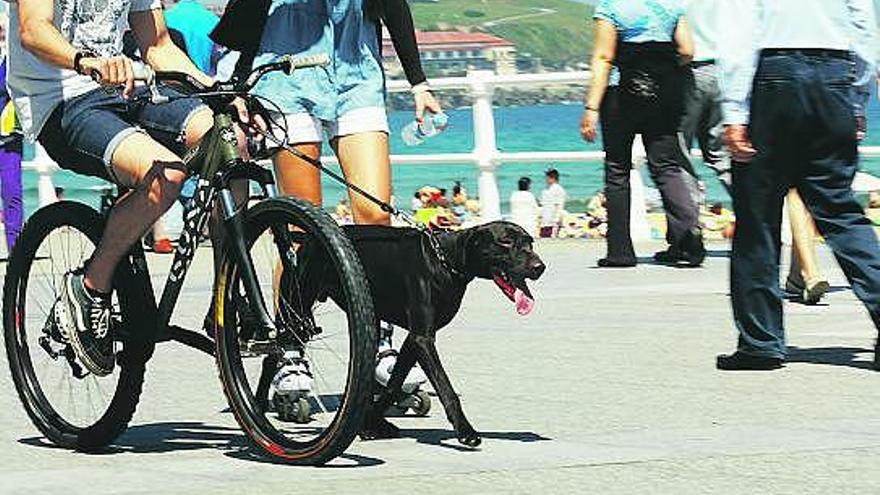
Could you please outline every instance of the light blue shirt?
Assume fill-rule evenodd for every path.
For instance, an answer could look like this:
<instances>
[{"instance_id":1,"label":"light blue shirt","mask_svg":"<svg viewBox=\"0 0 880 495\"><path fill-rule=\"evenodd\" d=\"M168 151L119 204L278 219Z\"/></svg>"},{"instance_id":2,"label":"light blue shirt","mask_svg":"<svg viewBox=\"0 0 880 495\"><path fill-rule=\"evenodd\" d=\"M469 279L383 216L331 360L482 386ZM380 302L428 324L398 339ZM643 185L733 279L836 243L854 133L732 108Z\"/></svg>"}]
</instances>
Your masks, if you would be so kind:
<instances>
[{"instance_id":1,"label":"light blue shirt","mask_svg":"<svg viewBox=\"0 0 880 495\"><path fill-rule=\"evenodd\" d=\"M186 50L191 59L200 70L209 74L213 74L212 61L214 44L209 35L219 22L219 18L200 3L195 0L183 0L165 13L165 17L168 27L179 31L183 37L186 44Z\"/></svg>"},{"instance_id":2,"label":"light blue shirt","mask_svg":"<svg viewBox=\"0 0 880 495\"><path fill-rule=\"evenodd\" d=\"M875 42L877 23L872 0L724 0L717 14L723 19L736 20L722 23L722 36L719 51L722 72L723 106L725 124L749 124L751 90L760 50L767 48L789 49L814 48L852 51L862 62L857 64L856 86L864 89L874 76L877 57ZM857 112L862 112L862 106L854 102Z\"/></svg>"},{"instance_id":3,"label":"light blue shirt","mask_svg":"<svg viewBox=\"0 0 880 495\"><path fill-rule=\"evenodd\" d=\"M684 14L684 6L682 0L643 0L639 1L623 0L601 0L595 9L594 18L608 21L616 27L622 42L640 43L653 42L669 42L673 40L675 31L679 20Z\"/></svg>"},{"instance_id":4,"label":"light blue shirt","mask_svg":"<svg viewBox=\"0 0 880 495\"><path fill-rule=\"evenodd\" d=\"M604 20L614 25L620 37L621 42L639 43L654 42L672 42L680 18L684 15L684 5L682 0L646 0L637 2L629 0L600 0L594 11L593 18ZM619 70L615 65L609 75L609 87L618 86L620 78Z\"/></svg>"},{"instance_id":5,"label":"light blue shirt","mask_svg":"<svg viewBox=\"0 0 880 495\"><path fill-rule=\"evenodd\" d=\"M687 0L686 16L693 35L695 50L694 61L699 62L715 61L718 57L718 39L722 20L717 12L727 0Z\"/></svg>"}]
</instances>

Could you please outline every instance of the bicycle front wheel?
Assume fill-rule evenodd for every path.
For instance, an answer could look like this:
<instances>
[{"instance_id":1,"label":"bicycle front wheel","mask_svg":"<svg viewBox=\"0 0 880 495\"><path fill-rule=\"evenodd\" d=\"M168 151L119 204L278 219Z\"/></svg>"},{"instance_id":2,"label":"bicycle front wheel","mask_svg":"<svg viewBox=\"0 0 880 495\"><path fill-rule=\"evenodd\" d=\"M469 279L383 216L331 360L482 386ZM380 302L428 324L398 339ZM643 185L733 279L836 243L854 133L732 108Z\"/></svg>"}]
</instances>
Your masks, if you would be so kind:
<instances>
[{"instance_id":1,"label":"bicycle front wheel","mask_svg":"<svg viewBox=\"0 0 880 495\"><path fill-rule=\"evenodd\" d=\"M225 393L238 422L254 445L267 454L289 463L319 465L328 462L348 448L359 430L371 396L376 342L374 314L369 286L357 254L349 240L328 214L306 202L290 198L266 200L249 209L245 221L245 240L250 259L245 261L253 266L261 300L250 301L242 279L242 267L234 256L227 256L220 272L215 300L215 330L218 364ZM254 303L264 305L278 332L266 333L253 314ZM329 279L334 287L332 300L322 290Z\"/></svg>"}]
</instances>

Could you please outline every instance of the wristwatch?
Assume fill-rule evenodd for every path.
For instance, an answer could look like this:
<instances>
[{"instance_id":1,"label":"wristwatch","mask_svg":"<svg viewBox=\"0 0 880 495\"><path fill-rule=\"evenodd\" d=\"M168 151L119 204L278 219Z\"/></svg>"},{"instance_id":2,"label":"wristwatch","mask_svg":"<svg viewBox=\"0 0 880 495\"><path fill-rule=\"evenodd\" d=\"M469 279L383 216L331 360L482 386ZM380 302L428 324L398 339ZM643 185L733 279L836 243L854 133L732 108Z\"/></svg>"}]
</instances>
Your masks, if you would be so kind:
<instances>
[{"instance_id":1,"label":"wristwatch","mask_svg":"<svg viewBox=\"0 0 880 495\"><path fill-rule=\"evenodd\" d=\"M85 51L77 51L73 59L73 68L75 72L81 75L86 75L83 70L81 64L82 58L93 58L97 56L93 52Z\"/></svg>"}]
</instances>

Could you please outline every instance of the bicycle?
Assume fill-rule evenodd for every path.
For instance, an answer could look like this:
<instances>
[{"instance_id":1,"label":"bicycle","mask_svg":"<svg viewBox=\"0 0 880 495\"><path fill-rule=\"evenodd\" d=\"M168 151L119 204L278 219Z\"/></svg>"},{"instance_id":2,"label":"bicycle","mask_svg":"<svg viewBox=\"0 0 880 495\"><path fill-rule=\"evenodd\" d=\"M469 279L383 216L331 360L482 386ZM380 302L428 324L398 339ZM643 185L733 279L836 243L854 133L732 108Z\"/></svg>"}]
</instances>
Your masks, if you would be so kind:
<instances>
[{"instance_id":1,"label":"bicycle","mask_svg":"<svg viewBox=\"0 0 880 495\"><path fill-rule=\"evenodd\" d=\"M251 443L268 456L290 463L320 465L340 455L354 440L371 397L376 343L376 325L368 283L354 247L326 212L304 201L277 197L273 174L253 161L245 161L239 151L230 101L238 96L254 101L250 91L261 77L276 70L286 72L326 64L326 57L287 58L255 68L249 75L206 87L182 73L155 73L145 67L138 70L138 79L149 86L149 99L157 104L169 100L159 92L159 83L172 84L190 97L198 97L214 111L214 127L184 159L190 174L199 180L193 205L185 211L184 226L161 297L156 301L143 248L138 242L114 273L113 341L118 365L109 376L99 377L86 373L55 324L54 310L59 282L64 273L83 266L102 235L104 219L94 208L66 200L41 208L30 217L9 260L3 295L3 321L7 356L18 395L34 425L55 445L90 452L106 448L127 428L140 398L146 365L157 343L175 341L214 355L229 406ZM225 253L213 287L213 337L171 324L171 318L200 239L216 202L222 207ZM314 393L298 399L284 415L274 403L267 379L290 352L308 356L306 373L315 381ZM317 289L301 278L310 262L304 253L313 252L333 264L345 296L344 309L316 299ZM229 183L243 178L260 186L263 198L251 206L236 206Z\"/></svg>"}]
</instances>

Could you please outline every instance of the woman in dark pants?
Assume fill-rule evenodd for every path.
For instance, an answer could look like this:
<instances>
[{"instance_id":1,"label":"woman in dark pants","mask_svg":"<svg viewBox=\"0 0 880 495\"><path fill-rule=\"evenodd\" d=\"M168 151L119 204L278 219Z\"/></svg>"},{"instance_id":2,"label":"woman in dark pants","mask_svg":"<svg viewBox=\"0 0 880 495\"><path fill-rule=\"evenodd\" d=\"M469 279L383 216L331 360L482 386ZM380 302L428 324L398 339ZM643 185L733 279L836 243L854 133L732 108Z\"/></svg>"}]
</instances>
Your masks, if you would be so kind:
<instances>
[{"instance_id":1,"label":"woman in dark pants","mask_svg":"<svg viewBox=\"0 0 880 495\"><path fill-rule=\"evenodd\" d=\"M637 263L629 231L631 148L636 134L641 134L646 149L651 176L660 190L667 218L669 250L657 254L658 261L700 266L705 254L698 222L698 210L689 193L681 170L689 163L678 141L678 128L684 112L684 93L687 65L693 53L693 45L685 19L682 2L675 0L646 0L642 2L627 2L619 0L604 0L597 6L594 17L596 38L592 65L593 77L581 126L582 136L589 141L595 141L597 124L602 112L603 142L606 153L605 168L606 194L608 201L608 255L598 262L601 267L632 267ZM612 63L617 70L612 74Z\"/></svg>"}]
</instances>

